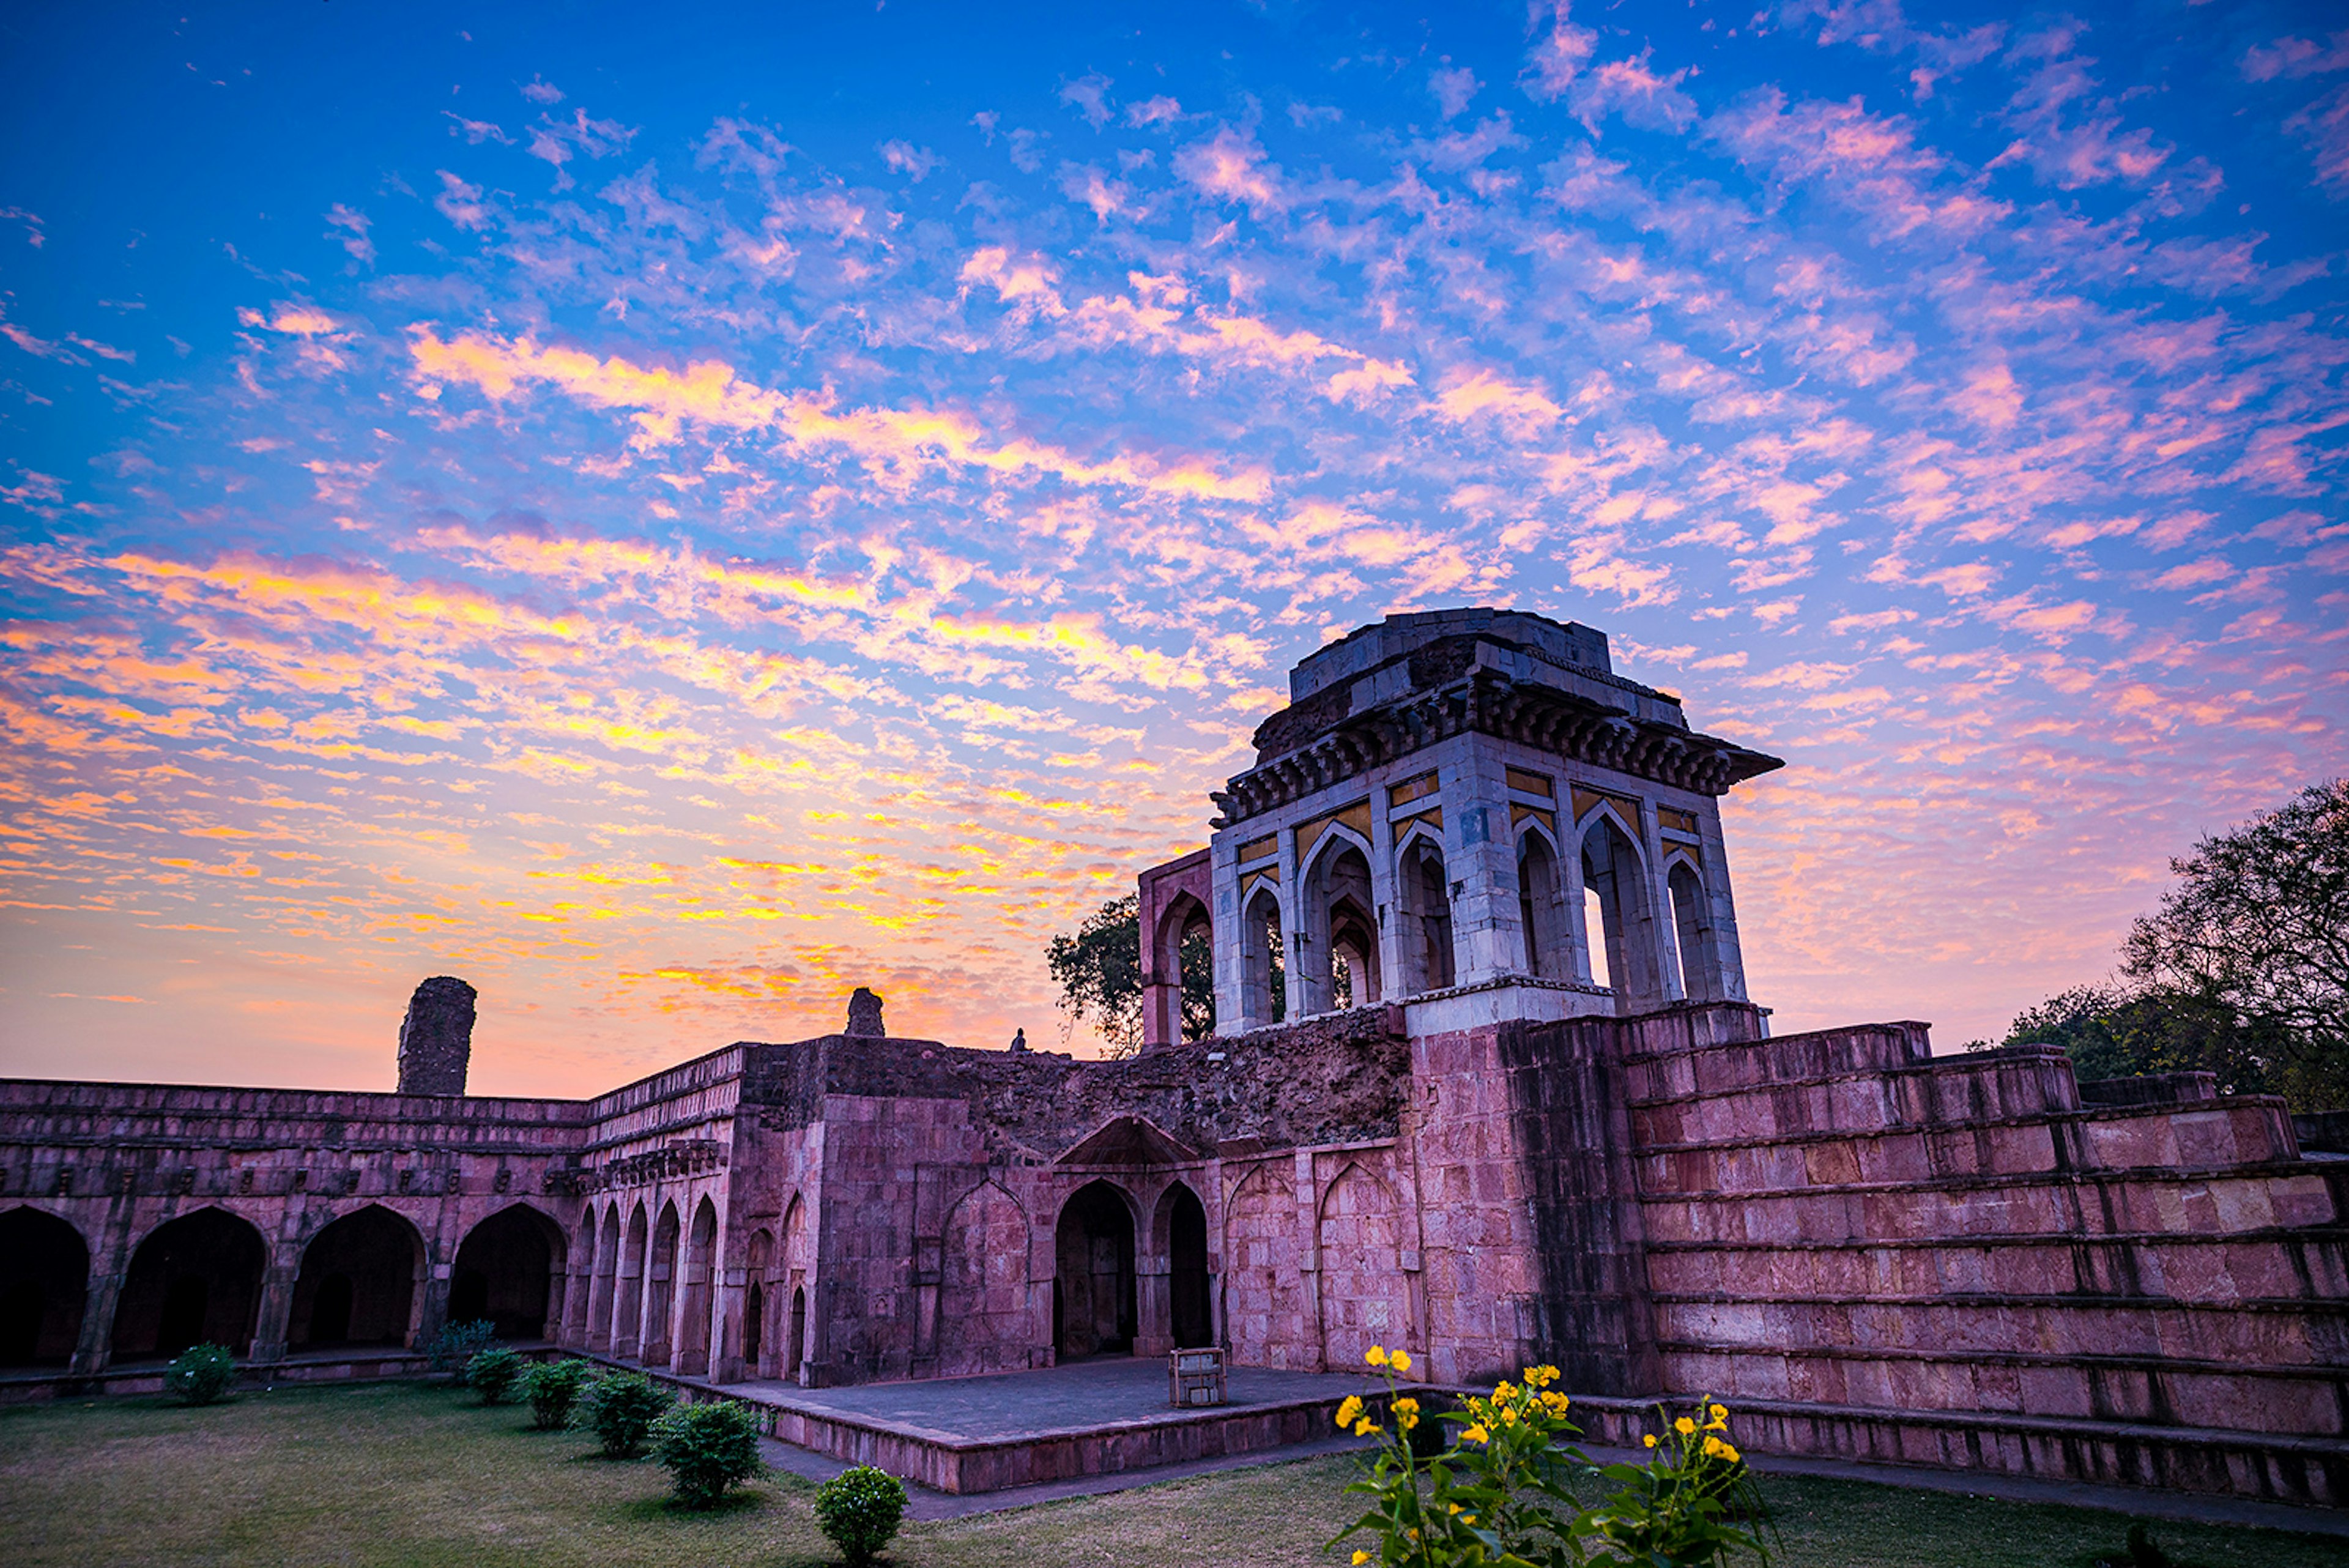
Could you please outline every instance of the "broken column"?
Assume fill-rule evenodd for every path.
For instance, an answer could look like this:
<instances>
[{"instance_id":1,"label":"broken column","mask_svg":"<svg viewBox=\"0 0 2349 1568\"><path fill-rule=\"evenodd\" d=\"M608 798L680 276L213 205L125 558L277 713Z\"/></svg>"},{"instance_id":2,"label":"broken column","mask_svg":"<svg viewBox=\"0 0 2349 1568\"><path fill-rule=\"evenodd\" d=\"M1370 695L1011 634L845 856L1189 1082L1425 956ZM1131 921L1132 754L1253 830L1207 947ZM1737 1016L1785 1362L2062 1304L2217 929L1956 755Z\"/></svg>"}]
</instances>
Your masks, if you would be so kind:
<instances>
[{"instance_id":1,"label":"broken column","mask_svg":"<svg viewBox=\"0 0 2349 1568\"><path fill-rule=\"evenodd\" d=\"M868 988L859 986L850 997L847 1023L843 1033L850 1036L885 1038L886 1031L883 1019L883 999Z\"/></svg>"},{"instance_id":2,"label":"broken column","mask_svg":"<svg viewBox=\"0 0 2349 1568\"><path fill-rule=\"evenodd\" d=\"M471 1031L475 1021L477 991L460 978L442 976L423 980L413 993L400 1030L398 1055L398 1093L452 1096L464 1095L469 1064Z\"/></svg>"}]
</instances>

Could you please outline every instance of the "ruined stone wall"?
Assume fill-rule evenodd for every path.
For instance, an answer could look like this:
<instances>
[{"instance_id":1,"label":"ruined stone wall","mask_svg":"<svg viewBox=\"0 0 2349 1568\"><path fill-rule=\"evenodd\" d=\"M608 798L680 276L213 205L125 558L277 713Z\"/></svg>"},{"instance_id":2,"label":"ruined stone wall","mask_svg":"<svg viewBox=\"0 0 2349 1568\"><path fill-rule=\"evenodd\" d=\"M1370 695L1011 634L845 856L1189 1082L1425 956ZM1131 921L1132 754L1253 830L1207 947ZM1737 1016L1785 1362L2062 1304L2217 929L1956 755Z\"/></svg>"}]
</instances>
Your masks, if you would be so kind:
<instances>
[{"instance_id":1,"label":"ruined stone wall","mask_svg":"<svg viewBox=\"0 0 2349 1568\"><path fill-rule=\"evenodd\" d=\"M2207 1079L2134 1085L2138 1105L2084 1105L2067 1057L2043 1046L1932 1058L1922 1024L1900 1023L1745 1040L1698 1007L1624 1023L1620 1062L1661 1387L1734 1398L1754 1447L2341 1502L2349 1495L2349 1163L2303 1159L2281 1101L2210 1096Z\"/></svg>"},{"instance_id":2,"label":"ruined stone wall","mask_svg":"<svg viewBox=\"0 0 2349 1568\"><path fill-rule=\"evenodd\" d=\"M440 1326L460 1249L483 1220L520 1204L551 1232L576 1213L574 1167L585 1137L586 1109L577 1102L0 1080L0 1216L36 1235L57 1234L31 1214L68 1224L88 1257L68 1355L40 1356L72 1376L94 1376L117 1364L116 1334L154 1325L116 1321L123 1288L141 1245L171 1221L215 1210L204 1223L240 1248L252 1244L257 1272L224 1313L217 1298L205 1327L261 1363L285 1357L305 1252L329 1223L374 1209L393 1218L381 1235L413 1259L402 1345L427 1338ZM132 1314L159 1314L159 1303L132 1303Z\"/></svg>"}]
</instances>

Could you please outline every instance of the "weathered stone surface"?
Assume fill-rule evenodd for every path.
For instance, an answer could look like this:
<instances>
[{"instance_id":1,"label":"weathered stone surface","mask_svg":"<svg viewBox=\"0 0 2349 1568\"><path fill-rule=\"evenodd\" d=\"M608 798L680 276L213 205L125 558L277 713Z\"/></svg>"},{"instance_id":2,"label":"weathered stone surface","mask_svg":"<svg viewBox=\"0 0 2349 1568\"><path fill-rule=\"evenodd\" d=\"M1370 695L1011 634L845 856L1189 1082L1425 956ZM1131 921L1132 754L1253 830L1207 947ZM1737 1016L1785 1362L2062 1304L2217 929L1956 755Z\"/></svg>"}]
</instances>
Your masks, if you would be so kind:
<instances>
[{"instance_id":1,"label":"weathered stone surface","mask_svg":"<svg viewBox=\"0 0 2349 1568\"><path fill-rule=\"evenodd\" d=\"M859 986L853 993L850 999L844 1033L852 1037L871 1038L885 1037L887 1032L883 1016L883 999L868 988Z\"/></svg>"},{"instance_id":2,"label":"weathered stone surface","mask_svg":"<svg viewBox=\"0 0 2349 1568\"><path fill-rule=\"evenodd\" d=\"M400 1029L398 1043L398 1089L403 1095L460 1096L465 1092L477 996L476 989L459 978L443 976L425 980L414 991Z\"/></svg>"}]
</instances>

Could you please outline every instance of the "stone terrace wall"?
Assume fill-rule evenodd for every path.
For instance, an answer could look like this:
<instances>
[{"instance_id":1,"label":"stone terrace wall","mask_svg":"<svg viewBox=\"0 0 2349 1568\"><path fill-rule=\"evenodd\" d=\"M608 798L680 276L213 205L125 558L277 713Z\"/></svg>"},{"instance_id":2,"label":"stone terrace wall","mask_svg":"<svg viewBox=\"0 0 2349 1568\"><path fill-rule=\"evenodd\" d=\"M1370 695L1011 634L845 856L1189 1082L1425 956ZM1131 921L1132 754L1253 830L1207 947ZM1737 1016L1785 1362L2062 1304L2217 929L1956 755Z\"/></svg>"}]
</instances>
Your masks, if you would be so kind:
<instances>
[{"instance_id":1,"label":"stone terrace wall","mask_svg":"<svg viewBox=\"0 0 2349 1568\"><path fill-rule=\"evenodd\" d=\"M586 1108L578 1102L0 1079L0 1212L21 1205L71 1223L90 1253L88 1285L71 1374L94 1375L109 1366L115 1307L135 1249L162 1223L212 1207L257 1227L266 1249L266 1265L250 1331L251 1355L263 1363L285 1355L290 1299L305 1247L332 1220L377 1205L414 1225L423 1252L412 1332L427 1336L440 1325L451 1262L466 1233L493 1212L523 1201L560 1224L576 1210L572 1168L586 1137Z\"/></svg>"},{"instance_id":2,"label":"stone terrace wall","mask_svg":"<svg viewBox=\"0 0 2349 1568\"><path fill-rule=\"evenodd\" d=\"M2349 1163L2302 1159L2282 1102L2263 1096L2216 1097L2195 1075L2135 1089L2151 1103L2084 1106L2068 1059L2054 1048L2023 1047L1934 1059L1922 1024L1895 1023L1758 1041L1710 1038L1706 1008L1625 1021L1622 1064L1662 1386L1734 1398L1754 1447L2343 1503L2349 1501Z\"/></svg>"}]
</instances>

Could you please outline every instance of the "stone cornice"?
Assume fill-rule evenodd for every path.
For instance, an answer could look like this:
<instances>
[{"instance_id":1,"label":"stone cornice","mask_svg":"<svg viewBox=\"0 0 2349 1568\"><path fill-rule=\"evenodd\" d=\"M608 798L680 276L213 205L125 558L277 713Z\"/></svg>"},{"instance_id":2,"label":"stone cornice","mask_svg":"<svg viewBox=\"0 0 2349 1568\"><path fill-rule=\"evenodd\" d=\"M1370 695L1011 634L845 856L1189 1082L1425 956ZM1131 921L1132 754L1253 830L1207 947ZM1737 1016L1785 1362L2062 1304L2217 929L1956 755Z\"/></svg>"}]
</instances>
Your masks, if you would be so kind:
<instances>
[{"instance_id":1,"label":"stone cornice","mask_svg":"<svg viewBox=\"0 0 2349 1568\"><path fill-rule=\"evenodd\" d=\"M1642 718L1563 690L1480 668L1464 679L1340 719L1309 742L1228 781L1225 790L1211 794L1219 812L1211 826L1219 829L1241 823L1455 735L1475 732L1524 744L1572 762L1612 770L1693 793L1718 797L1737 783L1783 766L1783 760L1684 728Z\"/></svg>"}]
</instances>

